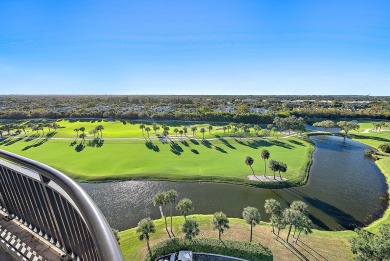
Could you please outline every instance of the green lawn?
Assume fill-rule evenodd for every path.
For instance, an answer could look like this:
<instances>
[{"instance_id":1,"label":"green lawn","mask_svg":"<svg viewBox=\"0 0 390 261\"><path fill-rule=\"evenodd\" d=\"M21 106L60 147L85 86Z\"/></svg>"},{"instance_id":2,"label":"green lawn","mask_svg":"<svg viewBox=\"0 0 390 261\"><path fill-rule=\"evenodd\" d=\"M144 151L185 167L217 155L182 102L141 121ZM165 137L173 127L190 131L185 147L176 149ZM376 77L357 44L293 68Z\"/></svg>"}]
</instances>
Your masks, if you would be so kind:
<instances>
[{"instance_id":1,"label":"green lawn","mask_svg":"<svg viewBox=\"0 0 390 261\"><path fill-rule=\"evenodd\" d=\"M275 260L302 260L302 255L310 260L323 260L324 256L328 260L351 260L353 257L348 240L354 233L349 231L343 232L326 232L315 230L313 234L306 236L302 234L299 245L293 244L294 248L290 246L283 240L286 236L286 229L281 232L282 239L278 241L274 240L274 236L270 225L262 222L261 224L254 227L253 234L253 242L257 242L269 248L272 252ZM143 260L147 251L146 242L139 240L134 228L119 232L121 239L119 243L126 260ZM243 219L233 218L229 218L230 224L230 229L226 230L221 239L248 241L250 228ZM212 229L211 221L212 215L193 215L187 218L194 218L200 223L200 233L199 237L213 238L218 239L218 232ZM164 225L163 219L154 220L156 227L156 233L151 235L151 245L168 238ZM184 217L174 217L173 230L177 237L183 237L180 228L184 221Z\"/></svg>"},{"instance_id":2,"label":"green lawn","mask_svg":"<svg viewBox=\"0 0 390 261\"><path fill-rule=\"evenodd\" d=\"M0 148L40 161L64 172L79 181L99 181L119 179L152 179L187 180L203 180L242 183L258 185L260 183L247 181L246 176L251 173L251 169L244 163L246 156L250 156L254 158L253 168L257 174L264 174L264 162L260 157L261 149L269 149L272 159L280 160L288 164L288 172L282 175L292 183L299 183L304 179L313 146L304 140L294 137L287 138L245 139L229 136L216 126L211 133L207 133L206 138L219 138L212 140L202 140L197 132L197 137L193 138L191 133L181 141L174 134L169 137L174 142L164 143L157 139L153 131L150 134L150 140L144 137L139 127L140 123L124 123L120 121L108 122L71 122L63 120L58 122L61 127L51 138L46 139L47 127L44 135L39 131L39 136L34 132L8 138L0 142ZM86 127L86 133L99 124L104 125L103 140L99 143L93 140L93 134L82 145L80 138L74 141L75 135L74 129L82 126ZM171 130L181 124L177 123L173 126L170 126ZM198 129L208 124L197 125Z\"/></svg>"}]
</instances>

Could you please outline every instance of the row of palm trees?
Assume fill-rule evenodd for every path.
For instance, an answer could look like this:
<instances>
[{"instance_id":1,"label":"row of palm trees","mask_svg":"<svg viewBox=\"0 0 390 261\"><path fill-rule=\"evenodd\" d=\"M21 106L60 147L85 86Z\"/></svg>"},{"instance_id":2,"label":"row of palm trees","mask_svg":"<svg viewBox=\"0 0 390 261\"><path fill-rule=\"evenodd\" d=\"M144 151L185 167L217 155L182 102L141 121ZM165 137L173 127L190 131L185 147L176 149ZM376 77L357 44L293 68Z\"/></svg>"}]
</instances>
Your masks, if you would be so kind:
<instances>
[{"instance_id":1,"label":"row of palm trees","mask_svg":"<svg viewBox=\"0 0 390 261\"><path fill-rule=\"evenodd\" d=\"M76 139L79 138L81 138L83 142L87 136L86 132L86 128L84 127L78 127L80 128L75 128L74 130L76 133ZM97 137L100 138L102 138L102 131L104 130L104 126L103 125L99 125L97 126L89 132L89 134L93 134L95 136L97 133ZM80 136L79 133L79 132L81 132ZM99 136L100 134L100 137Z\"/></svg>"},{"instance_id":2,"label":"row of palm trees","mask_svg":"<svg viewBox=\"0 0 390 261\"><path fill-rule=\"evenodd\" d=\"M278 240L280 237L280 230L284 228L288 228L288 232L286 238L288 244L293 227L294 228L293 237L295 239L294 243L297 243L302 232L306 234L312 233L312 229L313 225L308 216L309 213L307 205L301 201L295 201L291 203L290 207L283 210L280 202L274 199L267 199L264 206L265 212L270 215L270 220L272 227L272 233L276 235L275 239ZM164 219L166 231L170 239L175 236L172 222L173 209L178 198L178 193L174 189L166 191L160 192L155 195L152 200L154 205L160 207ZM193 205L191 200L184 198L179 201L175 208L184 216L184 221L181 230L187 240L193 240L200 232L199 223L194 219L187 219L187 215L194 210ZM156 232L154 221L149 217L141 220L138 224L136 231L139 235L139 240L146 240L148 251L152 256L150 245L150 234ZM242 216L246 223L250 225L250 231L249 242L252 242L253 236L253 228L261 222L261 215L258 209L254 207L249 206L243 209ZM214 230L218 230L218 239L222 240L222 235L226 230L230 228L229 224L229 220L226 214L221 211L214 213L211 221ZM168 229L165 211L165 207L169 207L171 222L170 230ZM277 234L275 231L275 226L277 229Z\"/></svg>"},{"instance_id":3,"label":"row of palm trees","mask_svg":"<svg viewBox=\"0 0 390 261\"><path fill-rule=\"evenodd\" d=\"M267 125L267 129L263 129L258 125L239 123L231 123L222 127L225 135L227 130L229 136L231 131L235 136L238 132L238 135L245 136L250 133L250 129L253 128L254 133L258 136L259 131L263 130L263 136L268 137L272 129L275 133L276 129L272 124ZM152 128L144 124L140 124L139 128L141 129L143 134L145 130L149 139L149 133L153 130L156 135L158 130L163 129L162 135L166 137L169 133L170 127L164 124L160 126L156 123L152 123ZM185 126L180 129L176 127L173 131L176 135L176 136L180 135L181 137L186 136L190 129L192 133L193 138L198 130L198 127L194 126L187 127ZM201 127L199 130L202 135L204 140L204 134L208 131L210 134L214 128L211 124L206 127Z\"/></svg>"},{"instance_id":4,"label":"row of palm trees","mask_svg":"<svg viewBox=\"0 0 390 261\"><path fill-rule=\"evenodd\" d=\"M56 131L59 127L60 129L60 125L55 122L42 122L35 124L31 123L25 124L7 124L0 126L0 137L4 139L4 134L6 131L8 135L11 135L11 131L14 130L17 135L23 131L25 135L26 134L29 127L32 131L36 131L38 134L38 131L42 131L42 134L44 134L44 128L48 128L48 129L50 133L52 128Z\"/></svg>"},{"instance_id":5,"label":"row of palm trees","mask_svg":"<svg viewBox=\"0 0 390 261\"><path fill-rule=\"evenodd\" d=\"M268 165L270 170L273 171L274 175L274 180L275 178L275 174L278 170L279 174L281 180L282 179L281 174L281 172L286 172L287 170L287 164L284 163L279 161L274 160L270 160L269 165ZM264 149L260 154L261 158L264 160L265 171L264 172L264 177L266 177L266 166L267 166L266 162L269 158L270 157L270 153L269 151ZM252 166L254 162L254 159L252 158L253 157L247 156L245 160L245 164L249 166L251 168L253 175L255 174L253 169Z\"/></svg>"},{"instance_id":6,"label":"row of palm trees","mask_svg":"<svg viewBox=\"0 0 390 261\"><path fill-rule=\"evenodd\" d=\"M270 156L270 152L267 150L263 149L260 154L260 156L264 161L264 167L265 165L264 172L264 178L266 175L266 162L269 158ZM251 169L253 174L254 174L254 170L253 170L252 166L254 162L254 159L252 157L248 156L247 156L245 160L245 164L249 166Z\"/></svg>"}]
</instances>

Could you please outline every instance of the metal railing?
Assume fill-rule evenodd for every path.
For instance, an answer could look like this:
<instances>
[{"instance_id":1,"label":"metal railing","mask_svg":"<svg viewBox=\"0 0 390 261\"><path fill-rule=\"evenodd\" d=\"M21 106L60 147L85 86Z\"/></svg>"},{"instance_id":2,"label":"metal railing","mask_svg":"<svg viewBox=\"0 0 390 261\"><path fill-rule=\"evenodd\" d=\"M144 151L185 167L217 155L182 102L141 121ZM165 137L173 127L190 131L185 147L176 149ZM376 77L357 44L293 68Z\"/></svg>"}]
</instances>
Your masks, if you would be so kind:
<instances>
[{"instance_id":1,"label":"metal railing","mask_svg":"<svg viewBox=\"0 0 390 261\"><path fill-rule=\"evenodd\" d=\"M78 260L85 260L120 261L124 259L117 243L105 218L87 193L75 182L64 174L44 164L0 149L0 208L8 214L10 218L14 218L23 224L38 236L42 237L53 245L67 254L69 259Z\"/></svg>"}]
</instances>

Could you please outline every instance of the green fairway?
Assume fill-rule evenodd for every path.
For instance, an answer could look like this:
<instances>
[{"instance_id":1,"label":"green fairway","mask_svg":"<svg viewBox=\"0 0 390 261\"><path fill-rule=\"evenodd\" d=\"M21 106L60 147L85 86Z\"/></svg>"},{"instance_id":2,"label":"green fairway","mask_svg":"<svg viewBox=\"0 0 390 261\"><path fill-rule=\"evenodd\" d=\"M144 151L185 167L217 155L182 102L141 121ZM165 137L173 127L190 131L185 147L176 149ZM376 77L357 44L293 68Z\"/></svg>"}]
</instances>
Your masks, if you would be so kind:
<instances>
[{"instance_id":1,"label":"green fairway","mask_svg":"<svg viewBox=\"0 0 390 261\"><path fill-rule=\"evenodd\" d=\"M253 173L244 161L247 156L254 158L253 168L256 174L264 174L264 162L260 156L261 149L266 149L270 151L271 159L282 161L288 165L288 171L282 176L289 179L290 184L300 183L305 177L313 145L297 137L281 138L255 138L253 132L251 137L231 137L218 126L214 126L212 132L205 132L205 140L200 136L199 129L209 124L197 124L198 131L194 138L190 131L181 138L172 131L176 127L181 129L184 123L176 122L170 128L168 139L165 143L163 137L158 138L154 131L150 131L148 140L146 130L143 135L139 123L124 123L120 121L108 122L71 122L63 120L58 122L62 127L48 136L48 128L44 129L44 134L40 131L27 133L7 138L0 142L0 148L43 162L68 174L79 181L99 181L119 179L202 180L221 182L229 182L259 185L259 183L247 180L246 176ZM76 141L75 128L85 127L87 133L100 123L104 126L102 139L94 139L93 135L88 136L84 143L79 137ZM153 128L149 122L145 127ZM267 175L273 175L267 168ZM161 128L156 134L161 134Z\"/></svg>"}]
</instances>

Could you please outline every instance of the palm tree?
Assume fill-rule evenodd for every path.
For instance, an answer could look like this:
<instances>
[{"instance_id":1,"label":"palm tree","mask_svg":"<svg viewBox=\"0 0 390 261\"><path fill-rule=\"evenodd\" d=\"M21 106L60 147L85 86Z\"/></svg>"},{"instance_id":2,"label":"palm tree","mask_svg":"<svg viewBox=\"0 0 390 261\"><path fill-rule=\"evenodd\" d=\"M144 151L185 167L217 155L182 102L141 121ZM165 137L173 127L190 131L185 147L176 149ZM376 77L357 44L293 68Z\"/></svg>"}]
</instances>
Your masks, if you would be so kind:
<instances>
[{"instance_id":1,"label":"palm tree","mask_svg":"<svg viewBox=\"0 0 390 261\"><path fill-rule=\"evenodd\" d=\"M296 238L295 243L297 244L299 238L302 231L304 231L304 232L306 235L312 233L312 232L311 228L313 227L313 223L312 222L308 217L303 215L299 221L299 222L296 227L298 227L298 232L299 230L298 236Z\"/></svg>"},{"instance_id":2,"label":"palm tree","mask_svg":"<svg viewBox=\"0 0 390 261\"><path fill-rule=\"evenodd\" d=\"M161 208L162 214L164 218L165 226L167 233L171 239L171 236L168 230L166 216L165 211L165 207L169 202L168 203L167 193L165 192L159 192L154 196L152 200L154 205L154 206L158 206Z\"/></svg>"},{"instance_id":3,"label":"palm tree","mask_svg":"<svg viewBox=\"0 0 390 261\"><path fill-rule=\"evenodd\" d=\"M224 233L225 229L229 229L229 221L226 215L221 211L214 213L212 220L213 228L213 229L217 229L219 233L219 240L221 240L221 235Z\"/></svg>"},{"instance_id":4,"label":"palm tree","mask_svg":"<svg viewBox=\"0 0 390 261\"><path fill-rule=\"evenodd\" d=\"M204 138L204 133L206 132L205 128L201 128L200 131L203 135L203 140Z\"/></svg>"},{"instance_id":5,"label":"palm tree","mask_svg":"<svg viewBox=\"0 0 390 261\"><path fill-rule=\"evenodd\" d=\"M146 127L145 130L147 133L149 139L149 132L151 131L150 127Z\"/></svg>"},{"instance_id":6,"label":"palm tree","mask_svg":"<svg viewBox=\"0 0 390 261\"><path fill-rule=\"evenodd\" d=\"M173 225L172 216L173 218L173 210L175 207L176 202L178 197L178 192L175 190L171 189L166 192L166 195L168 203L170 206L170 223L171 221L170 231L174 237L176 237L175 236L172 229Z\"/></svg>"},{"instance_id":7,"label":"palm tree","mask_svg":"<svg viewBox=\"0 0 390 261\"><path fill-rule=\"evenodd\" d=\"M300 200L296 201L293 201L290 207L292 209L297 211L301 213L302 215L307 216L308 214L309 213L307 204L302 201L298 201ZM294 232L293 238L295 235L297 227L295 227Z\"/></svg>"},{"instance_id":8,"label":"palm tree","mask_svg":"<svg viewBox=\"0 0 390 261\"><path fill-rule=\"evenodd\" d=\"M84 135L85 129L85 127L80 127L79 129Z\"/></svg>"},{"instance_id":9,"label":"palm tree","mask_svg":"<svg viewBox=\"0 0 390 261\"><path fill-rule=\"evenodd\" d=\"M55 131L59 128L60 128L60 125L55 122L54 122L52 126L53 127Z\"/></svg>"},{"instance_id":10,"label":"palm tree","mask_svg":"<svg viewBox=\"0 0 390 261\"><path fill-rule=\"evenodd\" d=\"M185 235L185 238L189 240L191 240L197 236L198 234L199 236L200 231L198 222L195 220L186 220L182 227L182 231Z\"/></svg>"},{"instance_id":11,"label":"palm tree","mask_svg":"<svg viewBox=\"0 0 390 261\"><path fill-rule=\"evenodd\" d=\"M177 138L177 135L179 131L179 129L178 128L174 128L174 132L175 132Z\"/></svg>"},{"instance_id":12,"label":"palm tree","mask_svg":"<svg viewBox=\"0 0 390 261\"><path fill-rule=\"evenodd\" d=\"M238 130L238 128L234 127L232 130L234 134L235 136L236 134L236 133Z\"/></svg>"},{"instance_id":13,"label":"palm tree","mask_svg":"<svg viewBox=\"0 0 390 261\"><path fill-rule=\"evenodd\" d=\"M291 232L291 230L293 225L297 225L298 222L301 217L302 213L299 212L299 211L289 208L290 209L285 209L283 212L283 219L285 223L285 224L289 226L288 234L286 240L287 243Z\"/></svg>"},{"instance_id":14,"label":"palm tree","mask_svg":"<svg viewBox=\"0 0 390 261\"><path fill-rule=\"evenodd\" d=\"M244 219L248 225L249 223L251 227L250 234L250 242L252 242L253 226L257 226L255 225L260 223L261 216L258 209L254 207L245 207L242 214Z\"/></svg>"},{"instance_id":15,"label":"palm tree","mask_svg":"<svg viewBox=\"0 0 390 261\"><path fill-rule=\"evenodd\" d=\"M276 179L275 176L276 171L278 171L279 167L279 162L274 160L270 160L269 165L270 170L273 171L274 175L274 180Z\"/></svg>"},{"instance_id":16,"label":"palm tree","mask_svg":"<svg viewBox=\"0 0 390 261\"><path fill-rule=\"evenodd\" d=\"M287 166L286 164L282 162L278 162L278 170L281 181L282 179L280 172L281 174L281 172L285 173L287 170Z\"/></svg>"},{"instance_id":17,"label":"palm tree","mask_svg":"<svg viewBox=\"0 0 390 261\"><path fill-rule=\"evenodd\" d=\"M184 198L180 200L177 205L176 208L180 213L182 216L183 214L185 221L187 215L194 210L193 204L191 200L187 198Z\"/></svg>"},{"instance_id":18,"label":"palm tree","mask_svg":"<svg viewBox=\"0 0 390 261\"><path fill-rule=\"evenodd\" d=\"M142 130L142 134L144 134L145 125L144 124L140 124L139 128Z\"/></svg>"},{"instance_id":19,"label":"palm tree","mask_svg":"<svg viewBox=\"0 0 390 261\"><path fill-rule=\"evenodd\" d=\"M193 136L195 136L195 132L197 131L197 127L191 127L191 131L193 132Z\"/></svg>"},{"instance_id":20,"label":"palm tree","mask_svg":"<svg viewBox=\"0 0 390 261\"><path fill-rule=\"evenodd\" d=\"M211 125L209 125L208 128L209 133L211 133L211 130L213 130L213 126Z\"/></svg>"},{"instance_id":21,"label":"palm tree","mask_svg":"<svg viewBox=\"0 0 390 261\"><path fill-rule=\"evenodd\" d=\"M79 137L82 139L82 143L84 143L86 136L86 134L82 133L82 135L81 133Z\"/></svg>"},{"instance_id":22,"label":"palm tree","mask_svg":"<svg viewBox=\"0 0 390 261\"><path fill-rule=\"evenodd\" d=\"M76 133L76 139L79 137L78 132L81 130L79 128L75 128L74 130Z\"/></svg>"},{"instance_id":23,"label":"palm tree","mask_svg":"<svg viewBox=\"0 0 390 261\"><path fill-rule=\"evenodd\" d=\"M229 125L226 127L228 131L228 135L230 135L230 132L231 126Z\"/></svg>"},{"instance_id":24,"label":"palm tree","mask_svg":"<svg viewBox=\"0 0 390 261\"><path fill-rule=\"evenodd\" d=\"M146 239L148 251L149 251L150 257L152 254L149 243L150 235L151 233L155 233L156 231L156 229L153 220L150 218L143 218L138 224L136 231L137 233L141 233L139 236L139 240L143 240Z\"/></svg>"},{"instance_id":25,"label":"palm tree","mask_svg":"<svg viewBox=\"0 0 390 261\"><path fill-rule=\"evenodd\" d=\"M102 137L102 131L104 128L104 126L103 125L99 125L96 127L96 131L99 132L100 132L100 136Z\"/></svg>"},{"instance_id":26,"label":"palm tree","mask_svg":"<svg viewBox=\"0 0 390 261\"><path fill-rule=\"evenodd\" d=\"M226 134L227 127L225 126L223 126L224 135L225 134Z\"/></svg>"},{"instance_id":27,"label":"palm tree","mask_svg":"<svg viewBox=\"0 0 390 261\"><path fill-rule=\"evenodd\" d=\"M264 161L265 165L264 164L265 170L264 177L266 177L266 160L269 159L270 155L270 152L267 150L263 149L261 152L261 158L265 160Z\"/></svg>"},{"instance_id":28,"label":"palm tree","mask_svg":"<svg viewBox=\"0 0 390 261\"><path fill-rule=\"evenodd\" d=\"M249 166L251 168L253 175L254 173L254 169L253 171L252 165L254 162L253 158L249 156L247 156L245 162L245 164Z\"/></svg>"},{"instance_id":29,"label":"palm tree","mask_svg":"<svg viewBox=\"0 0 390 261\"><path fill-rule=\"evenodd\" d=\"M155 122L153 125L153 129L156 135L157 135L156 131L160 129L160 128Z\"/></svg>"},{"instance_id":30,"label":"palm tree","mask_svg":"<svg viewBox=\"0 0 390 261\"><path fill-rule=\"evenodd\" d=\"M182 137L184 132L183 130L179 130L179 134L181 135L181 139L182 141Z\"/></svg>"},{"instance_id":31,"label":"palm tree","mask_svg":"<svg viewBox=\"0 0 390 261\"><path fill-rule=\"evenodd\" d=\"M272 232L275 233L274 228L275 224L277 224L278 219L280 219L282 211L281 204L277 200L273 199L267 199L266 198L264 207L266 213L271 215L271 219L270 220L272 224Z\"/></svg>"},{"instance_id":32,"label":"palm tree","mask_svg":"<svg viewBox=\"0 0 390 261\"><path fill-rule=\"evenodd\" d=\"M185 136L187 135L188 131L187 127L183 127L183 131Z\"/></svg>"}]
</instances>

